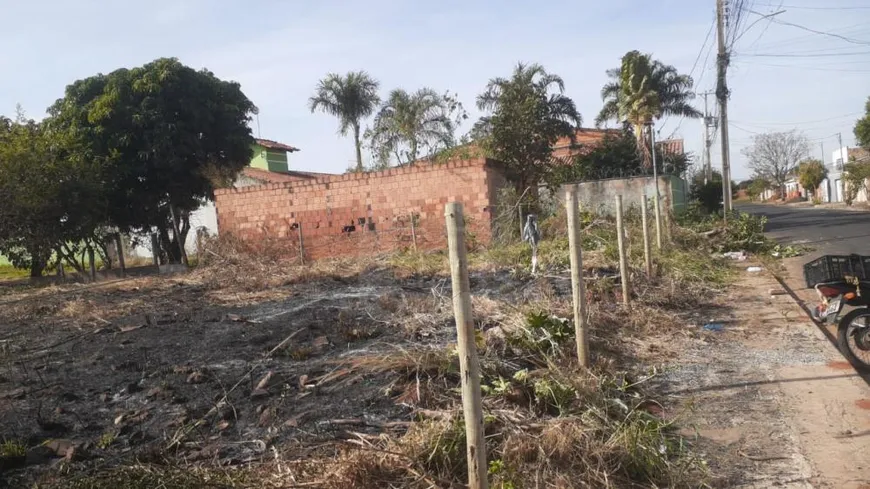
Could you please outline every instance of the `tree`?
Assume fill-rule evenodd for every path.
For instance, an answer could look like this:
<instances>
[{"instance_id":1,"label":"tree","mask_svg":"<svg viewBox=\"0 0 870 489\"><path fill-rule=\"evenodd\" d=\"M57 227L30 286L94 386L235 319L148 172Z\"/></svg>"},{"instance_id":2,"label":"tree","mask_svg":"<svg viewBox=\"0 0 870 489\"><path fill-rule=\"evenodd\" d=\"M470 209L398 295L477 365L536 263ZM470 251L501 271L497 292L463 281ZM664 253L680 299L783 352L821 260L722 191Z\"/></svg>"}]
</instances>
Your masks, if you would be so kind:
<instances>
[{"instance_id":1,"label":"tree","mask_svg":"<svg viewBox=\"0 0 870 489\"><path fill-rule=\"evenodd\" d=\"M778 132L761 134L753 136L753 142L751 146L743 150L743 154L749 160L748 167L754 171L754 177L766 180L779 190L781 198L785 196L785 183L794 173L797 163L809 153L809 144L805 136L793 130L788 132Z\"/></svg>"},{"instance_id":2,"label":"tree","mask_svg":"<svg viewBox=\"0 0 870 489\"><path fill-rule=\"evenodd\" d=\"M827 176L827 169L822 161L810 158L803 161L798 165L798 176L800 185L807 191L808 195L815 195L816 190Z\"/></svg>"},{"instance_id":3,"label":"tree","mask_svg":"<svg viewBox=\"0 0 870 489\"><path fill-rule=\"evenodd\" d=\"M861 162L851 161L844 166L845 193L844 200L848 205L852 205L859 192L863 189L867 198L870 198L870 162Z\"/></svg>"},{"instance_id":4,"label":"tree","mask_svg":"<svg viewBox=\"0 0 870 489\"><path fill-rule=\"evenodd\" d=\"M762 178L756 178L751 180L747 187L747 193L750 199L754 201L760 198L764 193L766 191L771 188L770 182Z\"/></svg>"},{"instance_id":5,"label":"tree","mask_svg":"<svg viewBox=\"0 0 870 489\"><path fill-rule=\"evenodd\" d=\"M63 247L77 247L72 243L94 246L98 239L97 230L102 224L104 214L99 186L93 179L87 161L83 164L58 158L52 150L53 143L43 125L24 118L20 111L16 122L0 117L0 230L0 252L4 253L17 268L29 269L32 277L40 277L54 255L57 259L63 256ZM83 271L76 261L74 266Z\"/></svg>"},{"instance_id":6,"label":"tree","mask_svg":"<svg viewBox=\"0 0 870 489\"><path fill-rule=\"evenodd\" d=\"M360 130L362 120L374 112L380 100L378 94L379 83L363 71L348 72L345 76L334 73L330 73L318 83L315 93L309 100L309 108L312 113L318 110L339 118L339 134L345 135L352 130L354 139L357 165L357 171L363 172Z\"/></svg>"},{"instance_id":7,"label":"tree","mask_svg":"<svg viewBox=\"0 0 870 489\"><path fill-rule=\"evenodd\" d=\"M575 138L575 130L583 122L572 99L564 95L564 81L558 76L547 72L540 64L527 65L520 63L515 68L510 78L495 78L490 80L484 93L478 96L477 103L480 110L490 112L476 123L473 133L490 155L504 164L509 178L522 190L528 187L535 187L551 169L551 148L559 137Z\"/></svg>"},{"instance_id":8,"label":"tree","mask_svg":"<svg viewBox=\"0 0 870 489\"><path fill-rule=\"evenodd\" d=\"M854 130L854 134L859 145L865 148L870 148L870 98L869 96L865 106L865 116L857 121Z\"/></svg>"},{"instance_id":9,"label":"tree","mask_svg":"<svg viewBox=\"0 0 870 489\"><path fill-rule=\"evenodd\" d=\"M183 243L190 228L189 214L206 200L213 199L214 175L234 176L251 161L253 138L248 124L256 108L235 82L222 81L206 70L196 71L173 59L161 58L138 68L117 70L107 75L98 75L75 82L66 88L65 95L50 108L46 126L56 143L59 157L72 162L93 162L95 168L91 178L102 185L105 198L106 223L123 232L157 230L163 252L172 262L181 259L179 243ZM179 233L174 232L173 212L178 221Z\"/></svg>"},{"instance_id":10,"label":"tree","mask_svg":"<svg viewBox=\"0 0 870 489\"><path fill-rule=\"evenodd\" d=\"M617 120L630 124L637 140L637 145L642 154L642 160L645 166L651 167L651 153L648 145L650 124L665 115L695 118L699 118L703 115L689 103L694 97L692 77L678 73L674 67L652 59L650 54L642 54L638 51L629 51L622 58L621 67L607 70L606 74L612 80L602 87L601 95L604 105L596 119L596 125L600 126L608 120Z\"/></svg>"},{"instance_id":11,"label":"tree","mask_svg":"<svg viewBox=\"0 0 870 489\"><path fill-rule=\"evenodd\" d=\"M467 116L460 102L449 94L439 94L430 88L423 88L411 94L402 89L393 90L375 117L373 127L366 132L366 139L370 140L372 149L378 161L387 167L393 156L398 164L410 164L417 161L421 148L429 158L439 151L452 147L455 143L454 134L456 128Z\"/></svg>"}]
</instances>

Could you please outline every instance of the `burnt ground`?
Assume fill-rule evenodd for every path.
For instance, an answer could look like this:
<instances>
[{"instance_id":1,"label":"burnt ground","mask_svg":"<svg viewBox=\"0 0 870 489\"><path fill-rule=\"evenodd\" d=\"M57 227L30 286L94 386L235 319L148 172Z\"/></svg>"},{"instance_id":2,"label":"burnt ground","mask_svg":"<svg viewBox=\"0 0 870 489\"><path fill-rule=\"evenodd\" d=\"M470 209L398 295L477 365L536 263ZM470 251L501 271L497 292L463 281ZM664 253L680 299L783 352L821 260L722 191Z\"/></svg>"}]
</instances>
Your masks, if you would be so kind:
<instances>
[{"instance_id":1,"label":"burnt ground","mask_svg":"<svg viewBox=\"0 0 870 489\"><path fill-rule=\"evenodd\" d=\"M213 279L208 270L172 277L153 277L39 289L3 289L0 293L0 413L0 438L27 448L26 455L3 449L0 486L20 487L46 477L73 478L127 461L169 456L183 464L230 467L332 454L349 439L401 433L423 412L444 406L437 393L456 389L455 361L442 355L455 340L449 277L402 273L382 265L358 271L302 274L260 285L255 275ZM611 282L589 282L592 313L592 350L596 364L644 375L655 365L660 370L647 384L662 403L662 415L680 426L688 444L706 459L713 487L826 487L814 464L792 406L805 399L783 386L792 366L823 368L831 361L807 330L787 327L791 319L762 297L769 282L740 283L733 291L708 291L693 300L643 283L632 314L618 316ZM486 338L497 338L512 326L520 312L536 308L568 318L571 286L564 271L534 278L509 270L472 272L475 317ZM725 322L724 331L708 331L701 327L712 318ZM420 374L434 367L442 375L427 377ZM833 377L816 374L820 382L833 382ZM849 432L862 433L857 424Z\"/></svg>"},{"instance_id":2,"label":"burnt ground","mask_svg":"<svg viewBox=\"0 0 870 489\"><path fill-rule=\"evenodd\" d=\"M0 437L34 447L48 440L67 439L79 450L73 457L109 464L117 458L168 447L184 461L208 460L223 465L260 460L272 446L289 451L339 437L347 430L376 433L405 427L418 405L416 400L401 397L408 381L400 375L360 372L349 363L350 359L377 358L384 352L407 351L413 358L428 350L440 351L455 340L449 279L442 277L412 277L400 280L388 269L373 269L358 275L297 282L267 290L213 289L194 276L140 278L94 286L74 286L68 290L6 291L0 332L3 361L0 365ZM510 271L472 274L475 305L492 309L483 330L496 325L500 315L487 297L497 296L502 303L528 303L542 293L570 299L570 282L558 278L542 282L512 277ZM26 473L44 470L43 450L31 450L27 460L5 460L6 468L27 465Z\"/></svg>"}]
</instances>

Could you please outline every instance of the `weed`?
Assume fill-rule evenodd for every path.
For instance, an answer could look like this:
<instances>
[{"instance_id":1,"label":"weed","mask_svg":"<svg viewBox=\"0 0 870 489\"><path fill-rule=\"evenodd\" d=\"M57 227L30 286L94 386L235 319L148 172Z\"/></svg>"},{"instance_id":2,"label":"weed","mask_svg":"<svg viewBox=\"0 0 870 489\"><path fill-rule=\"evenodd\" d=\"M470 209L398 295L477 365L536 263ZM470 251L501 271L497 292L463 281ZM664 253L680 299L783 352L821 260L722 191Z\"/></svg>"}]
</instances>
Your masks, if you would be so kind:
<instances>
[{"instance_id":1,"label":"weed","mask_svg":"<svg viewBox=\"0 0 870 489\"><path fill-rule=\"evenodd\" d=\"M309 359L312 355L314 351L311 347L303 346L295 346L285 350L288 357L296 361L303 361Z\"/></svg>"},{"instance_id":2,"label":"weed","mask_svg":"<svg viewBox=\"0 0 870 489\"><path fill-rule=\"evenodd\" d=\"M20 441L12 439L5 439L0 445L0 457L5 458L13 458L26 456L27 450L27 446Z\"/></svg>"},{"instance_id":3,"label":"weed","mask_svg":"<svg viewBox=\"0 0 870 489\"><path fill-rule=\"evenodd\" d=\"M97 442L97 446L101 449L106 450L116 441L117 435L114 431L108 431L103 433L100 438Z\"/></svg>"},{"instance_id":4,"label":"weed","mask_svg":"<svg viewBox=\"0 0 870 489\"><path fill-rule=\"evenodd\" d=\"M534 388L535 398L538 404L544 411L549 412L555 410L559 415L563 415L567 413L577 396L576 390L570 386L553 379L544 378L537 380L534 384Z\"/></svg>"}]
</instances>

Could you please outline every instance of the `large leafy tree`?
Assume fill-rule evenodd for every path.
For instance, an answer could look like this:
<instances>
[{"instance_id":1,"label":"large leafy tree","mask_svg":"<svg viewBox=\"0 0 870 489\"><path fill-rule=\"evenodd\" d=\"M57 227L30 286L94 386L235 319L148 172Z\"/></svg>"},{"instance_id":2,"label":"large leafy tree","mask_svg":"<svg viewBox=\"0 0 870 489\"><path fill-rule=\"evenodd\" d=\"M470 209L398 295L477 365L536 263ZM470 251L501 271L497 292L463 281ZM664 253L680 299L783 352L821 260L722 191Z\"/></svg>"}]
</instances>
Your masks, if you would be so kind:
<instances>
[{"instance_id":1,"label":"large leafy tree","mask_svg":"<svg viewBox=\"0 0 870 489\"><path fill-rule=\"evenodd\" d=\"M816 190L827 176L827 169L822 161L810 158L803 161L799 164L797 169L799 181L801 185L810 195L814 195Z\"/></svg>"},{"instance_id":2,"label":"large leafy tree","mask_svg":"<svg viewBox=\"0 0 870 489\"><path fill-rule=\"evenodd\" d=\"M630 125L637 139L637 146L641 151L645 167L651 166L651 154L647 143L649 124L665 115L698 118L703 115L689 103L694 98L693 81L690 76L680 74L674 67L652 59L650 54L643 54L638 51L630 51L622 57L620 68L609 69L606 73L611 80L602 88L601 95L604 105L596 119L596 124L600 126L609 120L617 120Z\"/></svg>"},{"instance_id":3,"label":"large leafy tree","mask_svg":"<svg viewBox=\"0 0 870 489\"><path fill-rule=\"evenodd\" d=\"M418 159L421 153L429 158L437 152L452 147L455 143L455 129L467 116L460 102L449 94L440 94L429 88L424 88L412 93L399 89L393 90L376 115L372 127L366 135L379 162L385 166L394 158L398 164L412 163Z\"/></svg>"},{"instance_id":4,"label":"large leafy tree","mask_svg":"<svg viewBox=\"0 0 870 489\"><path fill-rule=\"evenodd\" d=\"M220 80L207 70L198 71L183 65L178 60L163 58L133 69L120 69L107 75L98 75L75 82L66 88L65 96L50 107L47 128L58 143L59 156L66 160L96 163L98 169L93 177L102 183L106 202L107 222L122 231L149 231L156 229L160 238L162 251L173 261L180 259L179 243L183 243L190 228L189 214L205 200L213 198L215 175L234 175L250 162L253 139L248 124L257 107L242 93L239 84ZM173 212L178 222L181 233L174 233Z\"/></svg>"},{"instance_id":5,"label":"large leafy tree","mask_svg":"<svg viewBox=\"0 0 870 489\"><path fill-rule=\"evenodd\" d=\"M309 100L309 107L312 113L318 110L337 117L339 121L339 133L344 136L351 130L353 134L356 154L357 171L363 172L362 151L360 130L362 121L375 111L380 100L378 94L379 83L364 71L350 72L343 76L335 73L330 73L318 83L315 93Z\"/></svg>"},{"instance_id":6,"label":"large leafy tree","mask_svg":"<svg viewBox=\"0 0 870 489\"><path fill-rule=\"evenodd\" d=\"M559 137L575 138L575 129L583 122L572 99L564 95L564 81L557 75L549 73L540 65L519 63L509 78L495 78L490 80L485 91L478 97L477 104L480 109L490 113L479 120L473 131L488 153L505 164L508 175L516 184L519 189L534 187L552 170L551 149Z\"/></svg>"},{"instance_id":7,"label":"large leafy tree","mask_svg":"<svg viewBox=\"0 0 870 489\"><path fill-rule=\"evenodd\" d=\"M743 154L747 158L749 167L754 173L755 178L763 179L779 190L781 196L785 196L785 183L795 172L797 164L809 154L809 144L807 138L793 130L788 132L775 132L756 135L752 138L753 142L751 146L744 149Z\"/></svg>"},{"instance_id":8,"label":"large leafy tree","mask_svg":"<svg viewBox=\"0 0 870 489\"><path fill-rule=\"evenodd\" d=\"M865 106L865 116L857 121L854 130L854 134L859 145L865 148L870 148L870 98L869 96Z\"/></svg>"},{"instance_id":9,"label":"large leafy tree","mask_svg":"<svg viewBox=\"0 0 870 489\"><path fill-rule=\"evenodd\" d=\"M16 267L29 269L32 277L40 276L52 258L67 257L72 265L82 270L72 255L80 246L99 247L103 244L99 233L105 220L105 204L98 179L94 178L91 162L79 162L59 158L56 149L57 143L41 124L20 117L15 121L0 117L0 233L0 251L7 256Z\"/></svg>"}]
</instances>

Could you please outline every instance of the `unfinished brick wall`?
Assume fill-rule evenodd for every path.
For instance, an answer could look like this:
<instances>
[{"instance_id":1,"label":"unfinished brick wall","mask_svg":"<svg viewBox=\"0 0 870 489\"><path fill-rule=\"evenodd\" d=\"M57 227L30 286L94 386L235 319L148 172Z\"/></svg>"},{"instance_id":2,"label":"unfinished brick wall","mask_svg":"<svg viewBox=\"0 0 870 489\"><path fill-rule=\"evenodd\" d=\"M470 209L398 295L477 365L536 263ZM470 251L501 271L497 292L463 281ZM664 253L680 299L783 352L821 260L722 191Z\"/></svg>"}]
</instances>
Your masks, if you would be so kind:
<instances>
[{"instance_id":1,"label":"unfinished brick wall","mask_svg":"<svg viewBox=\"0 0 870 489\"><path fill-rule=\"evenodd\" d=\"M446 249L444 204L453 201L463 202L468 227L474 238L485 245L491 238L495 197L499 189L507 183L496 163L485 158L395 168L374 173L337 175L308 181L269 184L258 186L218 190L215 194L219 233L230 233L246 240L275 240L286 243L288 254L298 253L299 240L297 227L301 228L305 258L314 259L326 257L364 255L412 247L415 240L419 249Z\"/></svg>"}]
</instances>

